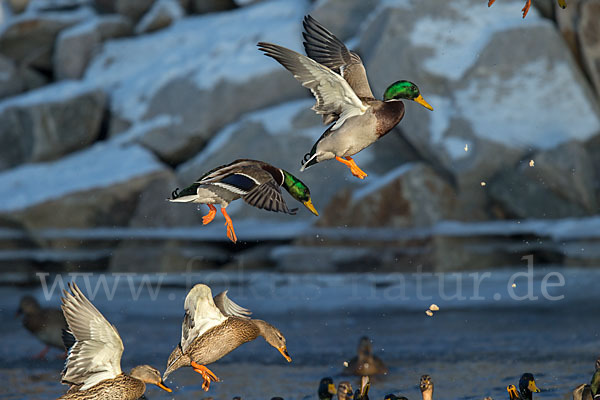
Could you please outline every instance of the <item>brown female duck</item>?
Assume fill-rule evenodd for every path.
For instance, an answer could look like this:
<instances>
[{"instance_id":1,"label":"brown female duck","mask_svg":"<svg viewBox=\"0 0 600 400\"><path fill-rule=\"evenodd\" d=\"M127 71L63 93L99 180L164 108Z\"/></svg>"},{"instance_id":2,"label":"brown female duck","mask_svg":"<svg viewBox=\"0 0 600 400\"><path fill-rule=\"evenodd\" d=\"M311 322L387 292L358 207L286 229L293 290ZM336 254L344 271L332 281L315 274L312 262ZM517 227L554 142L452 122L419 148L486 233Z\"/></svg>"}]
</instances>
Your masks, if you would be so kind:
<instances>
[{"instance_id":1,"label":"brown female duck","mask_svg":"<svg viewBox=\"0 0 600 400\"><path fill-rule=\"evenodd\" d=\"M66 364L62 374L62 383L72 385L67 393L59 398L71 400L137 400L144 394L147 382L156 385L168 392L172 391L163 384L159 371L149 365L144 365L133 368L128 376L121 371L120 361L124 347L121 339L115 327L111 325L84 295L74 282L69 285L70 292L64 291L62 310L68 324L68 330L65 334L65 342L74 340L74 344L70 348Z\"/></svg>"},{"instance_id":2,"label":"brown female duck","mask_svg":"<svg viewBox=\"0 0 600 400\"><path fill-rule=\"evenodd\" d=\"M241 345L262 336L269 344L277 349L287 361L291 363L291 358L287 351L285 338L277 328L264 321L250 318L250 311L237 305L227 297L227 290L212 298L211 288L203 284L196 284L185 298L185 314L182 326L182 334L180 343L174 349L169 357L163 378L165 381L169 374L182 367L190 366L198 373L202 375L204 381L202 387L205 391L209 390L211 381L219 382L219 378L205 366L220 359Z\"/></svg>"},{"instance_id":3,"label":"brown female duck","mask_svg":"<svg viewBox=\"0 0 600 400\"><path fill-rule=\"evenodd\" d=\"M386 374L388 370L383 361L378 357L373 354L371 340L365 336L360 339L357 351L357 356L353 358L343 372L346 375L371 376L381 374Z\"/></svg>"},{"instance_id":4,"label":"brown female duck","mask_svg":"<svg viewBox=\"0 0 600 400\"><path fill-rule=\"evenodd\" d=\"M65 349L61 336L62 330L67 328L67 324L65 319L61 310L57 308L43 308L34 297L27 295L21 299L17 313L17 315L23 316L22 322L24 327L33 334L47 346L38 354L33 358L44 358L51 346L61 350Z\"/></svg>"}]
</instances>

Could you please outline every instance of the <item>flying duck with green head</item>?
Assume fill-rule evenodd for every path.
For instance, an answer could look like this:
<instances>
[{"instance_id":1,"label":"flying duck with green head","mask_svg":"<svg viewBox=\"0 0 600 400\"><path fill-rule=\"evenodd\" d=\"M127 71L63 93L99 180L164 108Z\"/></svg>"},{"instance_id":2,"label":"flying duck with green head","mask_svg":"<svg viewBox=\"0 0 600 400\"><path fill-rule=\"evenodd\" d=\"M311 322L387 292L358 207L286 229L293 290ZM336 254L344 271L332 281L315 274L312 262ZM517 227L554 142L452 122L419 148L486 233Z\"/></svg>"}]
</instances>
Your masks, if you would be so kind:
<instances>
[{"instance_id":1,"label":"flying duck with green head","mask_svg":"<svg viewBox=\"0 0 600 400\"><path fill-rule=\"evenodd\" d=\"M309 188L297 178L288 172L262 161L246 159L238 159L229 164L218 167L206 173L191 185L181 191L175 188L169 201L174 202L187 202L207 204L210 210L208 214L203 217L203 225L209 224L214 218L217 210L215 204L219 205L226 221L227 233L228 238L235 243L237 239L231 219L226 211L226 207L233 201L241 198L247 203L258 208L276 212L281 212L294 215L298 209L289 210L280 189L282 187L288 191L292 197L301 202L314 214L319 215L312 203Z\"/></svg>"},{"instance_id":2,"label":"flying duck with green head","mask_svg":"<svg viewBox=\"0 0 600 400\"><path fill-rule=\"evenodd\" d=\"M405 110L402 100L412 100L430 110L434 110L423 98L418 87L414 83L403 80L395 82L385 90L382 101L374 97L368 82L365 68L358 54L349 50L338 38L310 16L305 16L304 21L304 46L307 56L275 44L258 42L259 49L283 65L304 86L310 89L316 100L313 110L322 116L324 125L332 124L317 141L310 152L305 155L301 171L317 163L334 158L349 167L353 175L362 180L368 175L359 168L351 157L370 145L393 129L404 118Z\"/></svg>"}]
</instances>

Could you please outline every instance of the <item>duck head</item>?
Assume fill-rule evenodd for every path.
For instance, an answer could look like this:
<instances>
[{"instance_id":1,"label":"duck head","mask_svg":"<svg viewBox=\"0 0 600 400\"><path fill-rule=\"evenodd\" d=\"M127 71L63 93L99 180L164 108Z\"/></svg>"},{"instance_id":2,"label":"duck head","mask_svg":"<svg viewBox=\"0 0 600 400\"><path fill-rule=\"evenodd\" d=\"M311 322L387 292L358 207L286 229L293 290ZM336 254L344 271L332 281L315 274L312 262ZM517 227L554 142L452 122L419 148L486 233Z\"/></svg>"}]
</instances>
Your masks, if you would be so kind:
<instances>
[{"instance_id":1,"label":"duck head","mask_svg":"<svg viewBox=\"0 0 600 400\"><path fill-rule=\"evenodd\" d=\"M365 360L372 356L372 345L371 341L367 336L363 336L359 341L358 347L357 350L357 354L360 361Z\"/></svg>"},{"instance_id":2,"label":"duck head","mask_svg":"<svg viewBox=\"0 0 600 400\"><path fill-rule=\"evenodd\" d=\"M147 365L142 365L136 367L132 369L129 375L132 377L142 381L149 384L153 384L166 391L170 393L172 390L165 385L162 379L159 371L155 368L151 366Z\"/></svg>"},{"instance_id":3,"label":"duck head","mask_svg":"<svg viewBox=\"0 0 600 400\"><path fill-rule=\"evenodd\" d=\"M429 375L422 375L420 379L420 382L419 387L422 393L423 400L424 399L431 399L433 395L434 387L433 381Z\"/></svg>"},{"instance_id":4,"label":"duck head","mask_svg":"<svg viewBox=\"0 0 600 400\"><path fill-rule=\"evenodd\" d=\"M346 381L344 381L339 383L337 390L337 394L338 400L352 400L353 396L353 389L350 382Z\"/></svg>"},{"instance_id":5,"label":"duck head","mask_svg":"<svg viewBox=\"0 0 600 400\"><path fill-rule=\"evenodd\" d=\"M252 320L258 328L262 337L273 347L277 349L288 362L292 361L291 357L287 351L286 340L282 333L275 327L265 321L261 320L254 319Z\"/></svg>"},{"instance_id":6,"label":"duck head","mask_svg":"<svg viewBox=\"0 0 600 400\"><path fill-rule=\"evenodd\" d=\"M532 399L532 393L540 392L540 389L537 388L534 377L531 373L526 373L521 376L519 383L519 391L523 399Z\"/></svg>"},{"instance_id":7,"label":"duck head","mask_svg":"<svg viewBox=\"0 0 600 400\"><path fill-rule=\"evenodd\" d=\"M167 361L167 366L162 378L165 381L169 375L176 370L183 367L191 366L191 361L190 357L186 354L184 354L180 344L179 343L171 353Z\"/></svg>"},{"instance_id":8,"label":"duck head","mask_svg":"<svg viewBox=\"0 0 600 400\"><path fill-rule=\"evenodd\" d=\"M321 379L318 389L318 396L319 400L331 400L336 393L336 389L331 377L326 377Z\"/></svg>"},{"instance_id":9,"label":"duck head","mask_svg":"<svg viewBox=\"0 0 600 400\"><path fill-rule=\"evenodd\" d=\"M431 111L433 111L433 107L426 102L423 98L417 85L409 81L402 80L396 82L392 84L385 90L383 98L384 98L384 101L404 100L409 100L414 101L419 104Z\"/></svg>"},{"instance_id":10,"label":"duck head","mask_svg":"<svg viewBox=\"0 0 600 400\"><path fill-rule=\"evenodd\" d=\"M305 207L317 216L319 215L312 202L310 195L310 191L308 187L301 181L290 173L286 171L282 170L284 174L284 181L282 185L290 194L294 198L298 201L304 204Z\"/></svg>"}]
</instances>

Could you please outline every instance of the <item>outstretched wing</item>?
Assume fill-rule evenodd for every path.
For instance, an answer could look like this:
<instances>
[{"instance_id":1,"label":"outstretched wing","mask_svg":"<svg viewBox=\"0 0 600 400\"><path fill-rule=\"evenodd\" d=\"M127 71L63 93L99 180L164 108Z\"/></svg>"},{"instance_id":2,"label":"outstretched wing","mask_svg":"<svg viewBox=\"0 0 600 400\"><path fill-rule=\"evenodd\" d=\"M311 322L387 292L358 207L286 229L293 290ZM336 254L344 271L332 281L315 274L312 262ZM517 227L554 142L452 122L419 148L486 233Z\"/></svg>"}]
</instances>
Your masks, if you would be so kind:
<instances>
[{"instance_id":1,"label":"outstretched wing","mask_svg":"<svg viewBox=\"0 0 600 400\"><path fill-rule=\"evenodd\" d=\"M214 297L213 299L216 306L221 312L224 316L232 316L249 319L249 316L253 313L247 309L240 306L228 298L227 294L228 290L225 290Z\"/></svg>"},{"instance_id":2,"label":"outstretched wing","mask_svg":"<svg viewBox=\"0 0 600 400\"><path fill-rule=\"evenodd\" d=\"M356 94L344 78L327 67L308 57L281 46L269 43L259 42L258 47L268 56L273 58L289 70L302 85L310 89L316 100L313 110L321 115L329 115L333 114L339 117L332 130L336 130L350 117L364 114L370 106L364 104Z\"/></svg>"},{"instance_id":3,"label":"outstretched wing","mask_svg":"<svg viewBox=\"0 0 600 400\"><path fill-rule=\"evenodd\" d=\"M268 211L281 212L293 215L296 215L297 208L289 209L282 194L279 185L272 179L258 186L242 197L244 201L251 205L260 209L264 209Z\"/></svg>"},{"instance_id":4,"label":"outstretched wing","mask_svg":"<svg viewBox=\"0 0 600 400\"><path fill-rule=\"evenodd\" d=\"M348 50L344 43L312 17L309 15L304 18L303 24L305 32L303 32L305 50L308 57L325 66L340 73L342 77L346 80L359 98L374 98L367 77L365 68L358 54Z\"/></svg>"},{"instance_id":5,"label":"outstretched wing","mask_svg":"<svg viewBox=\"0 0 600 400\"><path fill-rule=\"evenodd\" d=\"M197 338L210 329L220 324L225 321L227 317L217 308L213 300L211 289L207 286L203 284L197 284L191 290L186 297L184 305L185 310L185 314L182 326L181 346L184 354L192 342Z\"/></svg>"},{"instance_id":6,"label":"outstretched wing","mask_svg":"<svg viewBox=\"0 0 600 400\"><path fill-rule=\"evenodd\" d=\"M74 385L82 385L79 390L85 390L104 380L114 378L121 373L120 361L124 347L121 339L115 327L108 322L104 317L84 295L75 283L69 283L70 292L65 291L62 300L62 309L68 324L69 333L74 338L75 342L70 349L62 376L62 382Z\"/></svg>"}]
</instances>

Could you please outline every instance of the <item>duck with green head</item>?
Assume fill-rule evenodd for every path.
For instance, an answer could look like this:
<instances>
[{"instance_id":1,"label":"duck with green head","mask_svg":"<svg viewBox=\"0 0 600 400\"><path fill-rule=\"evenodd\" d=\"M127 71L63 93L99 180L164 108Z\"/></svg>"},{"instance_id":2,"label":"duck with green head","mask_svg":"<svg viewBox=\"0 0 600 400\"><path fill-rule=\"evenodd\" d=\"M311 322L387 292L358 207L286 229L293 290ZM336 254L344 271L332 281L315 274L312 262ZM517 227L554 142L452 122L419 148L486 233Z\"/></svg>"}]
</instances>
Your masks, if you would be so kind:
<instances>
[{"instance_id":1,"label":"duck with green head","mask_svg":"<svg viewBox=\"0 0 600 400\"><path fill-rule=\"evenodd\" d=\"M203 175L195 182L183 190L175 189L172 193L171 202L189 202L207 204L210 210L208 214L203 217L203 225L209 224L214 218L217 210L215 204L219 205L226 221L227 233L228 238L235 243L237 239L231 219L226 211L226 207L233 201L241 198L247 203L258 208L276 212L281 212L294 215L298 209L289 210L280 189L282 187L288 191L292 197L300 202L314 214L319 215L312 203L309 188L297 178L288 172L262 161L246 159L238 159L229 164L217 167Z\"/></svg>"},{"instance_id":2,"label":"duck with green head","mask_svg":"<svg viewBox=\"0 0 600 400\"><path fill-rule=\"evenodd\" d=\"M317 163L334 158L349 167L353 175L361 179L367 176L356 164L352 157L391 131L404 118L405 110L402 100L412 100L430 110L434 110L423 98L418 87L414 83L403 80L393 83L384 92L383 101L375 99L368 82L365 68L358 54L350 51L338 38L310 16L305 16L304 21L304 46L307 56L278 45L264 42L258 43L260 50L280 63L304 86L311 90L317 101L313 110L322 116L324 125L332 124L317 141L310 152L305 155L301 171Z\"/></svg>"},{"instance_id":3,"label":"duck with green head","mask_svg":"<svg viewBox=\"0 0 600 400\"><path fill-rule=\"evenodd\" d=\"M319 400L332 400L336 392L336 388L332 378L330 377L326 377L321 379L318 389L318 396Z\"/></svg>"},{"instance_id":4,"label":"duck with green head","mask_svg":"<svg viewBox=\"0 0 600 400\"><path fill-rule=\"evenodd\" d=\"M523 16L524 19L526 17L531 6L531 0L526 0L526 3L522 10ZM567 6L566 0L557 0L558 5L564 10ZM488 3L488 7L492 6L496 0L489 0Z\"/></svg>"},{"instance_id":5,"label":"duck with green head","mask_svg":"<svg viewBox=\"0 0 600 400\"><path fill-rule=\"evenodd\" d=\"M524 373L521 377L519 381L519 388L517 392L515 385L511 385L507 386L507 391L509 395L510 400L532 400L534 393L540 392L540 389L537 388L536 383L534 377L531 373Z\"/></svg>"}]
</instances>

